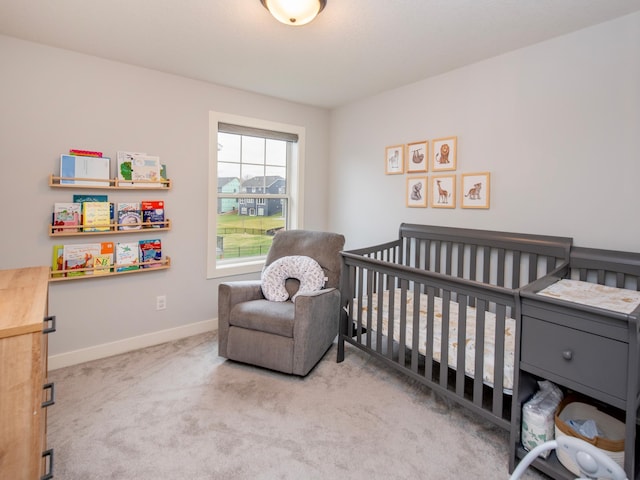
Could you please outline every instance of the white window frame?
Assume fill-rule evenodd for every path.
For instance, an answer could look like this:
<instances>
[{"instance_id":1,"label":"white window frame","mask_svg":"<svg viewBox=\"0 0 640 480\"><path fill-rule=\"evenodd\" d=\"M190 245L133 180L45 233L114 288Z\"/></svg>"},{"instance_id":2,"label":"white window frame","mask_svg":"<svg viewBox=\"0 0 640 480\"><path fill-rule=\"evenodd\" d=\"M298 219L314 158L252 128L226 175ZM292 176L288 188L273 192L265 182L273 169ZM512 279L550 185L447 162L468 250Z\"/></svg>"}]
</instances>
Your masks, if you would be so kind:
<instances>
[{"instance_id":1,"label":"white window frame","mask_svg":"<svg viewBox=\"0 0 640 480\"><path fill-rule=\"evenodd\" d=\"M217 218L218 190L217 174L218 150L218 123L224 123L238 125L245 127L295 134L298 136L297 148L293 148L290 161L287 167L287 175L290 198L288 205L288 229L295 229L303 228L303 208L304 202L303 191L305 148L305 127L282 123L225 113L210 111L209 116L209 130L210 134L209 155L209 179L207 261L207 278L216 278L254 273L258 273L262 270L266 256L234 259L237 261L220 263L216 258L217 244Z\"/></svg>"}]
</instances>

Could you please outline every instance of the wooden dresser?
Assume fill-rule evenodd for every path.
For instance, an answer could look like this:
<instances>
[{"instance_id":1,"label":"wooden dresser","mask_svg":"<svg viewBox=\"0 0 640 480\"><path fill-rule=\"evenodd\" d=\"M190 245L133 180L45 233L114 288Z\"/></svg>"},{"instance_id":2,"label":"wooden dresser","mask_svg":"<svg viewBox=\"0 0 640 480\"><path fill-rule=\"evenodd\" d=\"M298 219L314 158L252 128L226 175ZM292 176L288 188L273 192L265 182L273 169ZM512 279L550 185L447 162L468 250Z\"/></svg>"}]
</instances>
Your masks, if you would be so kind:
<instances>
[{"instance_id":1,"label":"wooden dresser","mask_svg":"<svg viewBox=\"0 0 640 480\"><path fill-rule=\"evenodd\" d=\"M49 267L32 267L12 270L0 270L0 478L16 480L48 479L53 477L52 471L53 465L52 451L46 449L46 407L53 404L53 385L47 384L47 334L55 330L55 319L47 316Z\"/></svg>"}]
</instances>

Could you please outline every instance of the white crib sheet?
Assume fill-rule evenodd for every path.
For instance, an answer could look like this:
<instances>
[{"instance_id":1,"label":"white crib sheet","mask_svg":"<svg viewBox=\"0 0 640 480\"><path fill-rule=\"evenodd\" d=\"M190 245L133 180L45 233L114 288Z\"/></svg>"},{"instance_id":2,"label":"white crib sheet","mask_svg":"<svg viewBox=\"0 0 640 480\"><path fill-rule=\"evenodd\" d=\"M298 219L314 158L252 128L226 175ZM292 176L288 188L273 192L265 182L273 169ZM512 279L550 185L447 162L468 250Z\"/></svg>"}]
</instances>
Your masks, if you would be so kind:
<instances>
[{"instance_id":1,"label":"white crib sheet","mask_svg":"<svg viewBox=\"0 0 640 480\"><path fill-rule=\"evenodd\" d=\"M490 312L485 312L483 383L492 387L494 383L495 335L495 328L496 316ZM503 381L503 392L512 394L513 382L515 335L516 329L514 318L507 318L505 322L505 351ZM475 374L476 320L476 308L468 306L466 317L465 373L473 379ZM451 300L449 319L448 365L455 370L457 363L458 337L458 320L459 304ZM442 298L434 297L434 323L433 358L439 362L441 358ZM428 296L422 293L420 297L419 352L426 356L427 338L426 332ZM406 309L406 343L410 349L413 336L413 292L407 290ZM394 339L397 343L400 338L399 326L401 297L401 290L397 289L394 296ZM382 321L383 325L383 335L388 333L389 290L383 293ZM372 329L377 329L378 308L376 292L372 296ZM367 305L366 296L363 300L362 322L366 325ZM358 301L354 298L354 315L358 308Z\"/></svg>"},{"instance_id":2,"label":"white crib sheet","mask_svg":"<svg viewBox=\"0 0 640 480\"><path fill-rule=\"evenodd\" d=\"M640 292L632 290L612 287L593 283L569 279L562 279L537 293L541 295L560 299L572 302L622 313L632 313L640 304Z\"/></svg>"}]
</instances>

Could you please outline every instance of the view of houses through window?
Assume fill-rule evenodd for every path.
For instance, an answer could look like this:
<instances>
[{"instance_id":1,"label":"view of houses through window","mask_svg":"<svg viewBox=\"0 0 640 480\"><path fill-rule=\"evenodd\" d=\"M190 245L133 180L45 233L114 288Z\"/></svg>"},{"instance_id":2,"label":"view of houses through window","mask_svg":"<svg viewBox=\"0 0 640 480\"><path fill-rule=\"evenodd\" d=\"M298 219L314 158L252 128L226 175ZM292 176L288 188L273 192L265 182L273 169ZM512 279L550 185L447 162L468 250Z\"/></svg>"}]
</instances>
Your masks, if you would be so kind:
<instances>
[{"instance_id":1,"label":"view of houses through window","mask_svg":"<svg viewBox=\"0 0 640 480\"><path fill-rule=\"evenodd\" d=\"M279 139L276 132L257 132L220 124L218 128L217 185L216 259L219 263L229 259L233 261L266 255L276 231L287 227L288 206L290 201L287 174L290 155L293 142L285 139Z\"/></svg>"}]
</instances>

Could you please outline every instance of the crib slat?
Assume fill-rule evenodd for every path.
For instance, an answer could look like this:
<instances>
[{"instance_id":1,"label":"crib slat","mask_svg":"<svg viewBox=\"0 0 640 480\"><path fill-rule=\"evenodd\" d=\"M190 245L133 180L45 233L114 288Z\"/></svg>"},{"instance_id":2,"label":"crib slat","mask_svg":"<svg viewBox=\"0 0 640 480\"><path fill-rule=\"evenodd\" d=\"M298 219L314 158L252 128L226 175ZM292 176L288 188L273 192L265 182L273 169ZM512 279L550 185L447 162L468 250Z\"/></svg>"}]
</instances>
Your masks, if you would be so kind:
<instances>
[{"instance_id":1,"label":"crib slat","mask_svg":"<svg viewBox=\"0 0 640 480\"><path fill-rule=\"evenodd\" d=\"M484 247L483 250L484 251L483 256L483 278L482 282L486 284L490 284L490 276L491 270L490 265L491 255L491 251L490 247Z\"/></svg>"},{"instance_id":2,"label":"crib slat","mask_svg":"<svg viewBox=\"0 0 640 480\"><path fill-rule=\"evenodd\" d=\"M387 337L387 357L392 360L393 356L393 346L395 319L395 299L396 285L397 279L394 277L390 277L394 279L393 280L389 289L388 296L389 294L389 309L388 313L389 317Z\"/></svg>"},{"instance_id":3,"label":"crib slat","mask_svg":"<svg viewBox=\"0 0 640 480\"><path fill-rule=\"evenodd\" d=\"M451 275L452 267L452 243L450 242L444 242L443 245L444 245L445 253L445 271L446 275Z\"/></svg>"},{"instance_id":4,"label":"crib slat","mask_svg":"<svg viewBox=\"0 0 640 480\"><path fill-rule=\"evenodd\" d=\"M498 254L497 263L497 286L504 286L505 278L505 249L501 248L497 250Z\"/></svg>"},{"instance_id":5,"label":"crib slat","mask_svg":"<svg viewBox=\"0 0 640 480\"><path fill-rule=\"evenodd\" d=\"M505 330L506 306L498 303L495 314L496 318L495 331L495 356L494 360L493 391L493 413L498 416L502 414L502 409L504 382L504 367L505 345L505 338L504 334Z\"/></svg>"},{"instance_id":6,"label":"crib slat","mask_svg":"<svg viewBox=\"0 0 640 480\"><path fill-rule=\"evenodd\" d=\"M530 253L529 256L529 270L528 281L530 282L534 281L537 277L538 257L538 255L534 253Z\"/></svg>"},{"instance_id":7,"label":"crib slat","mask_svg":"<svg viewBox=\"0 0 640 480\"><path fill-rule=\"evenodd\" d=\"M465 248L465 244L461 243L458 245L457 258L458 256L457 263L457 276L460 278L464 278L464 269L465 263L464 258Z\"/></svg>"},{"instance_id":8,"label":"crib slat","mask_svg":"<svg viewBox=\"0 0 640 480\"><path fill-rule=\"evenodd\" d=\"M366 343L367 347L371 348L372 340L370 333L372 329L373 315L372 316L373 308L373 301L374 283L373 279L374 271L371 269L367 271L367 304L366 327L367 332L366 339Z\"/></svg>"},{"instance_id":9,"label":"crib slat","mask_svg":"<svg viewBox=\"0 0 640 480\"><path fill-rule=\"evenodd\" d=\"M474 243L473 245L470 245L470 262L469 260L470 266L470 279L473 280L477 280L476 273L477 275L477 247Z\"/></svg>"},{"instance_id":10,"label":"crib slat","mask_svg":"<svg viewBox=\"0 0 640 480\"><path fill-rule=\"evenodd\" d=\"M384 297L384 291L381 289L376 289L377 293L377 307L376 330L375 328L376 336L376 340L375 345L377 353L382 353L383 351L382 345L383 327L383 313L384 307L383 303ZM377 285L384 285L384 278L382 281L379 277L385 277L381 272L376 272ZM372 337L372 331L368 330L368 338Z\"/></svg>"},{"instance_id":11,"label":"crib slat","mask_svg":"<svg viewBox=\"0 0 640 480\"><path fill-rule=\"evenodd\" d=\"M467 297L464 295L459 295L457 300L458 302L458 336L457 340L458 344L456 364L456 394L461 397L464 396L464 391L466 372L466 346L467 304Z\"/></svg>"},{"instance_id":12,"label":"crib slat","mask_svg":"<svg viewBox=\"0 0 640 480\"><path fill-rule=\"evenodd\" d=\"M513 251L513 257L512 284L511 288L520 288L520 278L521 256L520 251Z\"/></svg>"},{"instance_id":13,"label":"crib slat","mask_svg":"<svg viewBox=\"0 0 640 480\"><path fill-rule=\"evenodd\" d=\"M448 378L448 361L449 339L450 306L450 292L447 290L442 290L442 313L441 324L440 371L440 384L443 388L447 388Z\"/></svg>"},{"instance_id":14,"label":"crib slat","mask_svg":"<svg viewBox=\"0 0 640 480\"><path fill-rule=\"evenodd\" d=\"M478 299L476 310L476 330L475 335L476 339L474 371L473 392L473 403L481 407L483 403L483 370L484 360L485 338L485 325L486 319L485 314L487 306L485 299Z\"/></svg>"},{"instance_id":15,"label":"crib slat","mask_svg":"<svg viewBox=\"0 0 640 480\"><path fill-rule=\"evenodd\" d=\"M425 377L431 381L433 381L433 358L434 344L433 346L434 332L435 298L435 289L432 287L427 287L427 293L428 297L427 304L427 323L426 330L427 334L425 362Z\"/></svg>"},{"instance_id":16,"label":"crib slat","mask_svg":"<svg viewBox=\"0 0 640 480\"><path fill-rule=\"evenodd\" d=\"M413 292L413 319L411 346L411 370L417 373L419 365L419 354L420 314L420 284L415 281Z\"/></svg>"},{"instance_id":17,"label":"crib slat","mask_svg":"<svg viewBox=\"0 0 640 480\"><path fill-rule=\"evenodd\" d=\"M399 334L399 344L398 363L404 367L406 363L406 331L407 309L407 297L408 281L403 279L402 279L400 283L401 294L400 297L401 304L400 305Z\"/></svg>"}]
</instances>

